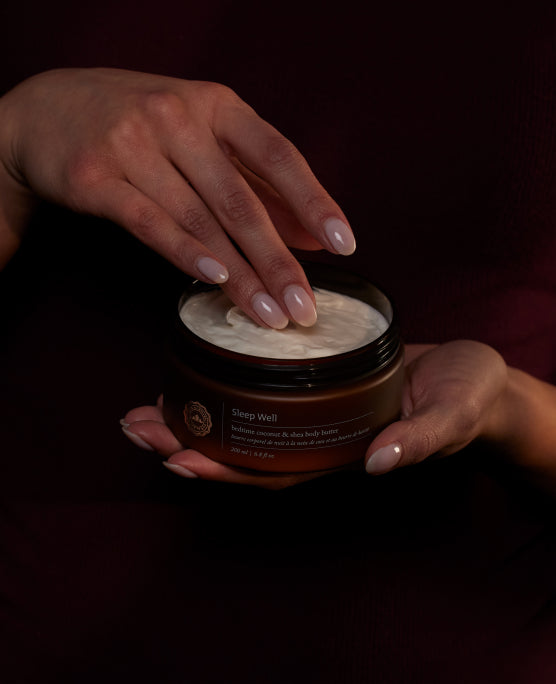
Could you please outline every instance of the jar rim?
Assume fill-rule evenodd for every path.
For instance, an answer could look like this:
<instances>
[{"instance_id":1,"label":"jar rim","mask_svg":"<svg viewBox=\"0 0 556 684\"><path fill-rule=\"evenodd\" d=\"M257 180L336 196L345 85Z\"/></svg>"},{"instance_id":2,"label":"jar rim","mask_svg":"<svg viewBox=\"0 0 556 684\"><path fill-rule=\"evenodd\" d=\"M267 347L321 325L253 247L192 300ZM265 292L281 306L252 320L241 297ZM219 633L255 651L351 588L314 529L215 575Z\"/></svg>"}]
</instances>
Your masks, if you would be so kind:
<instances>
[{"instance_id":1,"label":"jar rim","mask_svg":"<svg viewBox=\"0 0 556 684\"><path fill-rule=\"evenodd\" d=\"M303 262L303 266L312 287L328 289L363 301L379 311L388 322L388 328L376 339L356 349L328 356L296 359L271 358L246 354L221 347L201 338L185 325L178 314L186 299L198 293L215 290L220 287L194 280L180 296L174 323L174 329L181 345L187 345L188 363L201 363L209 374L219 378L224 373L243 385L259 385L264 375L264 385L280 388L310 387L335 382L349 381L380 372L397 354L401 346L400 332L396 311L390 299L377 286L358 274L319 263Z\"/></svg>"}]
</instances>

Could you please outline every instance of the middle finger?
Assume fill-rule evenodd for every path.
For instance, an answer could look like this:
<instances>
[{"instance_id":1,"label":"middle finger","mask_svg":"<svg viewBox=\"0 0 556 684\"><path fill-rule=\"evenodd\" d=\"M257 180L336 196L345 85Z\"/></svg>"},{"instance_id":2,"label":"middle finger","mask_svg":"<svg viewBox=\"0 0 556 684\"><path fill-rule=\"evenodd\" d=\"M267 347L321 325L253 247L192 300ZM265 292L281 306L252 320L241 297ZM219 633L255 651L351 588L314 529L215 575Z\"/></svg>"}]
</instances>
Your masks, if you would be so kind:
<instances>
[{"instance_id":1,"label":"middle finger","mask_svg":"<svg viewBox=\"0 0 556 684\"><path fill-rule=\"evenodd\" d=\"M272 223L264 206L247 182L224 153L215 139L209 135L202 145L197 142L188 141L187 146L175 145L173 152L173 161L184 176L188 178L218 223L242 251L273 299L279 303L292 319L303 325L312 325L316 319L314 296L302 268L286 246ZM232 292L235 285L231 277L226 286ZM237 276L245 276L245 269L241 269ZM234 267L230 267L231 275Z\"/></svg>"},{"instance_id":2,"label":"middle finger","mask_svg":"<svg viewBox=\"0 0 556 684\"><path fill-rule=\"evenodd\" d=\"M183 240L183 249L190 251L199 243L210 250L227 268L230 278L222 286L233 301L261 325L272 327L281 328L287 325L288 319L282 308L266 291L265 286L257 274L239 253L218 222L200 197L173 165L162 157L158 157L154 163L151 159L147 162L133 165L127 175L128 181L165 210L184 231L184 235L191 236L194 240ZM183 262L191 262L191 257ZM180 248L175 246L174 251Z\"/></svg>"}]
</instances>

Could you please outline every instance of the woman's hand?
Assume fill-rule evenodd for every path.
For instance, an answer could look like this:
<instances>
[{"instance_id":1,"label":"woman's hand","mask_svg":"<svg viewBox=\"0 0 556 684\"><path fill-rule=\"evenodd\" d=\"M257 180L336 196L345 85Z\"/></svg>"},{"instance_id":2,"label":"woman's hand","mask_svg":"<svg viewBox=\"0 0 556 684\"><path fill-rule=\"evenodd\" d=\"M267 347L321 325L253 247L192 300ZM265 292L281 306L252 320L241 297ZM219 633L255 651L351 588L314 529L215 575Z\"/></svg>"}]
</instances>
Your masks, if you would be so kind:
<instances>
[{"instance_id":1,"label":"woman's hand","mask_svg":"<svg viewBox=\"0 0 556 684\"><path fill-rule=\"evenodd\" d=\"M520 468L524 477L552 495L556 495L556 387L513 367L508 367L500 355L488 345L470 341L456 341L437 346L409 346L407 350L407 372L403 394L402 419L385 428L371 443L366 455L366 468L369 473L380 474L399 467L418 463L435 454L440 456L452 454L478 438L491 448L493 455Z\"/></svg>"},{"instance_id":2,"label":"woman's hand","mask_svg":"<svg viewBox=\"0 0 556 684\"><path fill-rule=\"evenodd\" d=\"M326 248L335 253L350 254L355 248L353 235L341 210L318 182L299 151L227 87L213 83L183 80L112 69L65 69L43 73L20 84L0 100L0 257L14 251L34 196L115 221L188 274L203 281L221 284L233 301L261 324L281 329L291 319L305 326L315 322L314 297L301 267L286 246L304 249Z\"/></svg>"},{"instance_id":3,"label":"woman's hand","mask_svg":"<svg viewBox=\"0 0 556 684\"><path fill-rule=\"evenodd\" d=\"M252 485L268 489L278 490L316 478L326 473L278 474L253 474L215 462L195 450L185 449L178 441L165 423L162 414L162 397L159 398L156 406L145 406L130 410L121 422L124 433L133 442L141 448L155 451L168 459L163 464L175 474L189 479L196 478L246 485Z\"/></svg>"},{"instance_id":4,"label":"woman's hand","mask_svg":"<svg viewBox=\"0 0 556 684\"><path fill-rule=\"evenodd\" d=\"M478 437L495 440L500 436L501 417L506 411L508 370L504 361L498 353L486 345L469 341L456 341L437 346L409 345L406 350L407 370L402 403L402 419L390 425L375 438L369 447L366 460L367 473L378 474L406 465L417 463L434 454L447 455L459 450ZM297 476L244 475L241 471L216 463L197 452L183 448L163 422L160 399L157 407L143 407L130 411L124 419L124 430L127 436L140 446L153 449L168 457L167 466L180 475L278 488L316 477L319 473Z\"/></svg>"},{"instance_id":5,"label":"woman's hand","mask_svg":"<svg viewBox=\"0 0 556 684\"><path fill-rule=\"evenodd\" d=\"M380 474L398 467L419 463L433 454L448 455L460 450L479 437L496 441L501 432L501 415L506 411L508 369L502 357L489 346L474 341L454 341L438 346L408 346L406 374L402 402L402 419L390 425L375 438L367 451L366 470L372 474Z\"/></svg>"}]
</instances>

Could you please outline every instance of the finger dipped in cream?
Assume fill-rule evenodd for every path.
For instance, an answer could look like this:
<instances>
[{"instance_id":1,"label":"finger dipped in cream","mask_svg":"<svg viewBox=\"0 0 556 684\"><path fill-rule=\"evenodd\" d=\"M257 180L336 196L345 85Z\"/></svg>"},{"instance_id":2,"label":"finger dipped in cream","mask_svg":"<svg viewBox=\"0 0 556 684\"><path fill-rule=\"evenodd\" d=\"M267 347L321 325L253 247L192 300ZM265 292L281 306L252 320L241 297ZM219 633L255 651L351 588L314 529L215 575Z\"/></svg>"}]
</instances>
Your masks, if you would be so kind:
<instances>
[{"instance_id":1,"label":"finger dipped in cream","mask_svg":"<svg viewBox=\"0 0 556 684\"><path fill-rule=\"evenodd\" d=\"M180 318L189 330L204 340L222 348L244 354L266 358L289 359L317 358L336 355L357 349L373 341L386 331L389 324L381 313L366 303L343 294L324 289L316 288L314 292L318 316L317 321L312 327L302 327L291 322L286 328L279 330L259 326L228 298L222 291L217 289L197 294L187 299L180 310Z\"/></svg>"}]
</instances>

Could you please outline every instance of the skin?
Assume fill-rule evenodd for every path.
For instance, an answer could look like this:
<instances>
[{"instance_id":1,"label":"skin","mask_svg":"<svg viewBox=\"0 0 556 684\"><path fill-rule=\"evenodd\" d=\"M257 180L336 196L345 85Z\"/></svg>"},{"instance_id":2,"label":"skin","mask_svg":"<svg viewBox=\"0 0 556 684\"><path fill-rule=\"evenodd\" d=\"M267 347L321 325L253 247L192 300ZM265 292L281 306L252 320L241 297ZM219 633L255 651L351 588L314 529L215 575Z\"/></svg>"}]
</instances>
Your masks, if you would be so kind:
<instances>
[{"instance_id":1,"label":"skin","mask_svg":"<svg viewBox=\"0 0 556 684\"><path fill-rule=\"evenodd\" d=\"M0 209L0 264L5 264L18 247L25 225L38 197L67 206L76 211L108 218L125 228L185 272L204 281L220 283L231 299L263 326L284 327L290 318L306 326L315 322L314 297L303 270L288 248L321 249L349 255L356 246L345 216L317 180L295 146L260 117L229 88L215 83L182 80L114 69L65 69L42 73L20 84L0 100L0 187L2 202Z\"/></svg>"},{"instance_id":2,"label":"skin","mask_svg":"<svg viewBox=\"0 0 556 684\"><path fill-rule=\"evenodd\" d=\"M188 274L208 282L219 282L230 298L263 326L284 327L290 319L309 326L315 318L313 294L301 268L287 248L326 249L346 255L356 247L344 214L318 182L304 159L292 144L225 86L109 69L55 70L30 78L0 99L0 268L7 263L20 244L28 219L40 199L64 205L75 211L112 219ZM508 365L495 350L478 342L462 340L440 345L409 345L401 419L383 430L368 447L364 465L372 476L417 463L433 455L450 455L476 440L486 441L497 452L556 493L556 388ZM179 444L162 419L160 399L157 405L132 409L123 420L124 433L140 447L159 452L177 475L278 489L310 479L316 475L282 476L250 475L217 463Z\"/></svg>"},{"instance_id":3,"label":"skin","mask_svg":"<svg viewBox=\"0 0 556 684\"><path fill-rule=\"evenodd\" d=\"M524 469L524 475L536 480L540 486L556 494L556 388L516 369L508 367L501 356L491 347L474 341L460 340L440 345L408 345L406 352L406 376L403 390L402 417L379 434L368 447L365 462L367 471L374 477L398 468L416 464L432 456L449 456L478 439L489 444L495 453ZM320 476L313 474L280 476L252 475L214 462L193 450L183 449L162 419L160 398L156 406L142 407L130 411L123 420L125 434L143 448L151 448L162 454L177 475L278 489Z\"/></svg>"}]
</instances>

